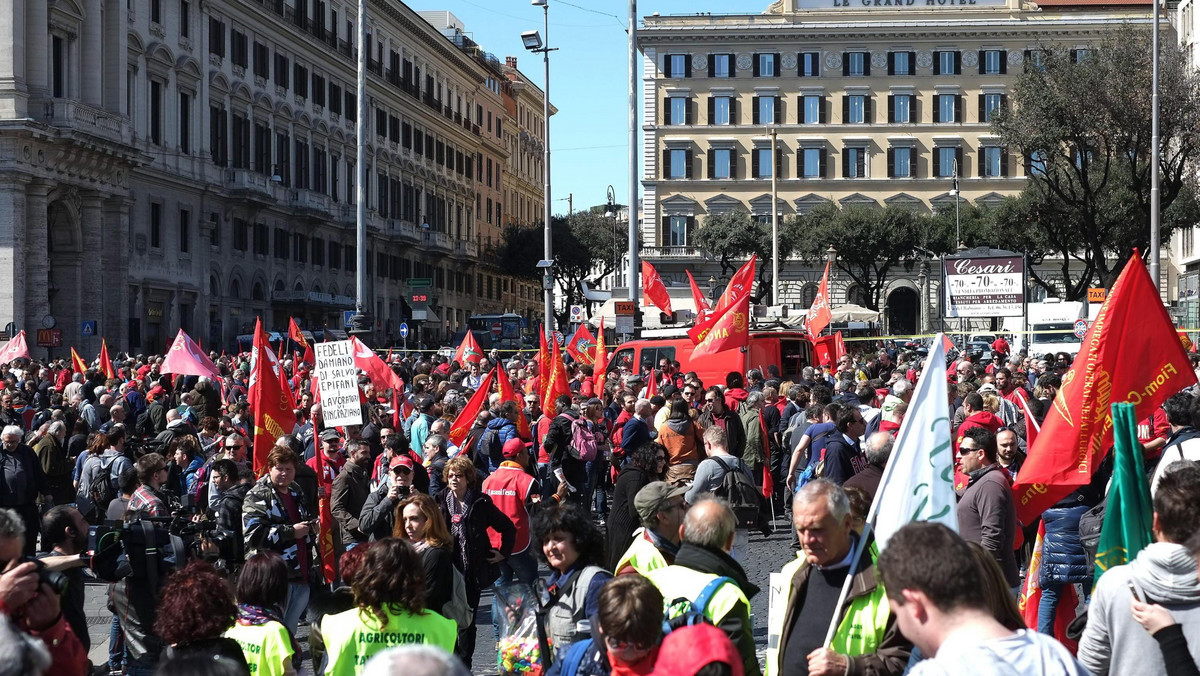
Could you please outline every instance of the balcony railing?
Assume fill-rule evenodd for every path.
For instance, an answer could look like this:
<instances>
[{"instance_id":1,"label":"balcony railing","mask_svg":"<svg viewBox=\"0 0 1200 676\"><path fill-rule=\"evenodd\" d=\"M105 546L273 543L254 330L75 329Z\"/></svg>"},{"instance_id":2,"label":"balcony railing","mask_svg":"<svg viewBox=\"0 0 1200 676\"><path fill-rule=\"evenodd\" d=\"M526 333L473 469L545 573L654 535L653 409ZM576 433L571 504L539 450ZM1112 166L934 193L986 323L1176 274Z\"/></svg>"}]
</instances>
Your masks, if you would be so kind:
<instances>
[{"instance_id":1,"label":"balcony railing","mask_svg":"<svg viewBox=\"0 0 1200 676\"><path fill-rule=\"evenodd\" d=\"M429 231L425 231L423 239L426 246L432 249L449 253L452 249L452 243L448 234L439 232Z\"/></svg>"},{"instance_id":2,"label":"balcony railing","mask_svg":"<svg viewBox=\"0 0 1200 676\"><path fill-rule=\"evenodd\" d=\"M478 245L474 242L463 240L454 241L454 252L456 256L471 258L473 259L478 257Z\"/></svg>"},{"instance_id":3,"label":"balcony railing","mask_svg":"<svg viewBox=\"0 0 1200 676\"><path fill-rule=\"evenodd\" d=\"M36 115L40 112L39 120L56 127L75 129L107 139L126 143L131 140L131 131L128 119L118 114L71 99L50 99L31 106L30 110Z\"/></svg>"},{"instance_id":4,"label":"balcony railing","mask_svg":"<svg viewBox=\"0 0 1200 676\"><path fill-rule=\"evenodd\" d=\"M640 255L644 258L648 259L653 258L661 259L666 258L699 258L703 257L703 252L699 247L691 246L643 246L640 250Z\"/></svg>"},{"instance_id":5,"label":"balcony railing","mask_svg":"<svg viewBox=\"0 0 1200 676\"><path fill-rule=\"evenodd\" d=\"M225 186L227 190L264 199L274 199L274 192L269 178L262 174L246 169L233 168L225 170Z\"/></svg>"}]
</instances>

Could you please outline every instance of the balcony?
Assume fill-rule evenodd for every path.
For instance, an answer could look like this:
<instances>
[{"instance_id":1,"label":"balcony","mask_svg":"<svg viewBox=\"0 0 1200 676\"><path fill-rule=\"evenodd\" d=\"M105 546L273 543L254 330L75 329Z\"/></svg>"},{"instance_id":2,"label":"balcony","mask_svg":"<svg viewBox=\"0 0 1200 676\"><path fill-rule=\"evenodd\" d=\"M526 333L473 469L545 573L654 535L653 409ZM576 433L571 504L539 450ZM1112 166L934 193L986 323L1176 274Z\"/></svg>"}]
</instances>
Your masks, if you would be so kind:
<instances>
[{"instance_id":1,"label":"balcony","mask_svg":"<svg viewBox=\"0 0 1200 676\"><path fill-rule=\"evenodd\" d=\"M321 193L305 189L291 190L290 200L291 206L299 216L319 220L324 220L328 218L331 212L331 203L329 197Z\"/></svg>"},{"instance_id":2,"label":"balcony","mask_svg":"<svg viewBox=\"0 0 1200 676\"><path fill-rule=\"evenodd\" d=\"M703 258L704 254L703 250L695 246L644 246L640 248L640 256L644 259L696 259Z\"/></svg>"},{"instance_id":3,"label":"balcony","mask_svg":"<svg viewBox=\"0 0 1200 676\"><path fill-rule=\"evenodd\" d=\"M123 116L72 99L49 99L30 106L31 113L38 116L38 120L55 127L86 133L118 143L129 143L132 137L129 120Z\"/></svg>"},{"instance_id":4,"label":"balcony","mask_svg":"<svg viewBox=\"0 0 1200 676\"><path fill-rule=\"evenodd\" d=\"M388 233L393 236L398 238L402 241L413 244L421 242L423 238L421 233L415 224L408 221L397 219L388 219Z\"/></svg>"},{"instance_id":5,"label":"balcony","mask_svg":"<svg viewBox=\"0 0 1200 676\"><path fill-rule=\"evenodd\" d=\"M427 230L423 234L423 240L425 247L434 253L438 253L445 254L450 253L453 249L452 241L447 233L436 232Z\"/></svg>"},{"instance_id":6,"label":"balcony","mask_svg":"<svg viewBox=\"0 0 1200 676\"><path fill-rule=\"evenodd\" d=\"M267 176L252 171L248 169L235 169L225 170L225 189L233 196L254 200L266 204L273 204L276 200L271 182Z\"/></svg>"},{"instance_id":7,"label":"balcony","mask_svg":"<svg viewBox=\"0 0 1200 676\"><path fill-rule=\"evenodd\" d=\"M357 210L355 205L346 203L339 203L334 210L334 218L339 222L353 224L357 222Z\"/></svg>"},{"instance_id":8,"label":"balcony","mask_svg":"<svg viewBox=\"0 0 1200 676\"><path fill-rule=\"evenodd\" d=\"M478 245L474 242L463 240L458 240L454 242L454 256L460 260L465 259L474 260L478 258Z\"/></svg>"}]
</instances>

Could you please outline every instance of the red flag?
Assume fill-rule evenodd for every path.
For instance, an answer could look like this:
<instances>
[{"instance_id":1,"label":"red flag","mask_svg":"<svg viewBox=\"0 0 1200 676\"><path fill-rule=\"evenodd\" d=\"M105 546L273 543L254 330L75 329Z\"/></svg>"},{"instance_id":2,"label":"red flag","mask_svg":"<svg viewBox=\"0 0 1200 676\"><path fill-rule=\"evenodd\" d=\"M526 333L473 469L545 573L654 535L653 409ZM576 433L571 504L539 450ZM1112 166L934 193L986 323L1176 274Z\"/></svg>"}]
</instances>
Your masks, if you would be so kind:
<instances>
[{"instance_id":1,"label":"red flag","mask_svg":"<svg viewBox=\"0 0 1200 676\"><path fill-rule=\"evenodd\" d=\"M549 373L543 374L544 390L542 405L542 410L553 417L555 411L554 404L556 398L562 394L571 395L567 382L564 364L558 344L553 342L550 360Z\"/></svg>"},{"instance_id":2,"label":"red flag","mask_svg":"<svg viewBox=\"0 0 1200 676\"><path fill-rule=\"evenodd\" d=\"M293 410L296 408L296 400L286 373L281 365L278 365L277 372L278 370L279 383L283 396L286 397L289 408Z\"/></svg>"},{"instance_id":3,"label":"red flag","mask_svg":"<svg viewBox=\"0 0 1200 676\"><path fill-rule=\"evenodd\" d=\"M834 359L839 361L841 357L847 354L842 332L840 330L835 333L834 348Z\"/></svg>"},{"instance_id":4,"label":"red flag","mask_svg":"<svg viewBox=\"0 0 1200 676\"><path fill-rule=\"evenodd\" d=\"M695 344L699 344L725 310L732 306L749 299L753 287L756 258L756 254L735 273L713 309L707 313L705 320L696 324L688 333L689 337Z\"/></svg>"},{"instance_id":5,"label":"red flag","mask_svg":"<svg viewBox=\"0 0 1200 676\"><path fill-rule=\"evenodd\" d=\"M1139 256L1134 254L1118 277L1082 342L1081 349L1065 377L1033 445L1013 487L1020 522L1030 524L1043 511L1081 485L1088 484L1095 469L1114 442L1110 403L1127 401L1135 405L1138 420L1146 418L1170 396L1198 382L1156 288ZM1129 358L1129 350L1136 350L1136 358Z\"/></svg>"},{"instance_id":6,"label":"red flag","mask_svg":"<svg viewBox=\"0 0 1200 676\"><path fill-rule=\"evenodd\" d=\"M473 363L478 364L483 356L482 348L479 345L471 330L467 329L463 341L454 352L453 361L457 362L464 367L469 363Z\"/></svg>"},{"instance_id":7,"label":"red flag","mask_svg":"<svg viewBox=\"0 0 1200 676\"><path fill-rule=\"evenodd\" d=\"M830 265L828 261L816 295L807 313L806 328L810 337L816 338L830 322L832 318L829 303L829 275Z\"/></svg>"},{"instance_id":8,"label":"red flag","mask_svg":"<svg viewBox=\"0 0 1200 676\"><path fill-rule=\"evenodd\" d=\"M363 371L370 379L380 394L388 388L400 388L404 386L398 375L372 350L356 337L350 337L354 348L354 360L356 368Z\"/></svg>"},{"instance_id":9,"label":"red flag","mask_svg":"<svg viewBox=\"0 0 1200 676\"><path fill-rule=\"evenodd\" d=\"M648 385L647 383L645 398L649 398L657 394L658 394L658 378L655 374L652 368L648 376Z\"/></svg>"},{"instance_id":10,"label":"red flag","mask_svg":"<svg viewBox=\"0 0 1200 676\"><path fill-rule=\"evenodd\" d=\"M81 374L85 373L87 369L87 365L77 353L74 347L70 347L70 351L73 371Z\"/></svg>"},{"instance_id":11,"label":"red flag","mask_svg":"<svg viewBox=\"0 0 1200 676\"><path fill-rule=\"evenodd\" d=\"M489 397L496 375L495 368L489 372L471 398L457 416L451 426L449 437L451 444L458 446L462 444L474 424L479 413L487 407Z\"/></svg>"},{"instance_id":12,"label":"red flag","mask_svg":"<svg viewBox=\"0 0 1200 676\"><path fill-rule=\"evenodd\" d=\"M693 359L729 350L748 346L749 297L747 293L737 304L729 306L722 312L718 314L714 313L714 321L712 326L697 345L692 354Z\"/></svg>"},{"instance_id":13,"label":"red flag","mask_svg":"<svg viewBox=\"0 0 1200 676\"><path fill-rule=\"evenodd\" d=\"M762 469L763 478L762 487L762 494L765 499L771 499L774 488L774 478L770 470L770 436L767 430L765 421L760 412L759 419L763 447L764 459Z\"/></svg>"},{"instance_id":14,"label":"red flag","mask_svg":"<svg viewBox=\"0 0 1200 676\"><path fill-rule=\"evenodd\" d=\"M400 392L399 388L394 388L392 391L392 405L393 409L392 420L392 429L395 431L401 430L402 421L400 415L400 405L399 400Z\"/></svg>"},{"instance_id":15,"label":"red flag","mask_svg":"<svg viewBox=\"0 0 1200 676\"><path fill-rule=\"evenodd\" d=\"M1027 448L1032 448L1039 432L1041 428L1031 411L1025 394L1023 388L1018 387L1014 389L1017 401L1025 417L1026 431L1026 442Z\"/></svg>"},{"instance_id":16,"label":"red flag","mask_svg":"<svg viewBox=\"0 0 1200 676\"><path fill-rule=\"evenodd\" d=\"M687 275L692 296L696 311L697 323L703 322L706 317L709 310L709 306L707 301L695 282L690 270L685 270Z\"/></svg>"},{"instance_id":17,"label":"red flag","mask_svg":"<svg viewBox=\"0 0 1200 676\"><path fill-rule=\"evenodd\" d=\"M566 348L567 353L577 362L581 364L589 365L593 363L596 340L588 328L586 324L580 324L568 342Z\"/></svg>"},{"instance_id":18,"label":"red flag","mask_svg":"<svg viewBox=\"0 0 1200 676\"><path fill-rule=\"evenodd\" d=\"M835 360L833 353L835 350L833 343L826 339L829 337L823 337L813 341L814 357L817 364L823 366L831 366Z\"/></svg>"},{"instance_id":19,"label":"red flag","mask_svg":"<svg viewBox=\"0 0 1200 676\"><path fill-rule=\"evenodd\" d=\"M180 374L205 376L215 381L220 379L220 374L218 369L208 356L203 353L196 344L181 328L169 349L160 369L160 373L168 374Z\"/></svg>"},{"instance_id":20,"label":"red flag","mask_svg":"<svg viewBox=\"0 0 1200 676\"><path fill-rule=\"evenodd\" d=\"M643 306L652 304L665 314L672 315L670 296L663 281L652 264L643 259L642 264Z\"/></svg>"},{"instance_id":21,"label":"red flag","mask_svg":"<svg viewBox=\"0 0 1200 676\"><path fill-rule=\"evenodd\" d=\"M519 412L523 407L523 401L517 395L509 377L505 371L498 369L497 374L500 398L501 402L508 401L512 401L517 405ZM519 436L526 441L532 441L532 437L530 429L529 421L523 413L519 413L517 422L516 423Z\"/></svg>"},{"instance_id":22,"label":"red flag","mask_svg":"<svg viewBox=\"0 0 1200 676\"><path fill-rule=\"evenodd\" d=\"M593 379L596 396L602 396L607 376L608 357L605 343L604 324L604 317L600 317L600 323L597 334L593 363Z\"/></svg>"},{"instance_id":23,"label":"red flag","mask_svg":"<svg viewBox=\"0 0 1200 676\"><path fill-rule=\"evenodd\" d=\"M30 354L27 344L24 330L21 330L6 343L3 349L0 349L0 364L7 364L19 358L30 358Z\"/></svg>"},{"instance_id":24,"label":"red flag","mask_svg":"<svg viewBox=\"0 0 1200 676\"><path fill-rule=\"evenodd\" d=\"M102 345L99 356L99 366L100 368L107 378L116 378L116 372L106 346L106 340L102 337Z\"/></svg>"},{"instance_id":25,"label":"red flag","mask_svg":"<svg viewBox=\"0 0 1200 676\"><path fill-rule=\"evenodd\" d=\"M388 352L388 354L385 361L390 365L392 361L394 347L390 345Z\"/></svg>"},{"instance_id":26,"label":"red flag","mask_svg":"<svg viewBox=\"0 0 1200 676\"><path fill-rule=\"evenodd\" d=\"M948 353L952 350L956 349L956 347L952 340L944 334L942 336L943 345L947 353Z\"/></svg>"},{"instance_id":27,"label":"red flag","mask_svg":"<svg viewBox=\"0 0 1200 676\"><path fill-rule=\"evenodd\" d=\"M1018 606L1027 627L1036 630L1038 626L1039 608L1042 591L1039 585L1039 574L1042 563L1045 532L1045 523L1040 523L1024 584L1018 599ZM1067 629L1074 619L1078 600L1073 585L1062 585L1054 624L1055 638L1074 654L1077 650L1077 643L1067 637Z\"/></svg>"},{"instance_id":28,"label":"red flag","mask_svg":"<svg viewBox=\"0 0 1200 676\"><path fill-rule=\"evenodd\" d=\"M540 401L544 400L544 396L550 368L550 353L546 337L546 332L545 327L539 327L539 340L540 338L538 357L538 385L536 393Z\"/></svg>"},{"instance_id":29,"label":"red flag","mask_svg":"<svg viewBox=\"0 0 1200 676\"><path fill-rule=\"evenodd\" d=\"M270 347L259 318L256 324L251 355L250 378L248 396L254 422L252 465L255 471L260 474L266 471L266 458L278 437L288 433L295 427L294 405L290 393L283 383L282 368Z\"/></svg>"},{"instance_id":30,"label":"red flag","mask_svg":"<svg viewBox=\"0 0 1200 676\"><path fill-rule=\"evenodd\" d=\"M304 361L311 365L315 365L315 356L314 349L305 338L300 328L297 324L294 318L289 317L289 338L294 342L304 348Z\"/></svg>"},{"instance_id":31,"label":"red flag","mask_svg":"<svg viewBox=\"0 0 1200 676\"><path fill-rule=\"evenodd\" d=\"M318 449L314 456L316 460L318 481L318 509L317 548L323 579L330 584L334 583L338 577L336 551L333 541L333 520L331 512L330 497L331 481L325 467L324 454L322 450Z\"/></svg>"}]
</instances>

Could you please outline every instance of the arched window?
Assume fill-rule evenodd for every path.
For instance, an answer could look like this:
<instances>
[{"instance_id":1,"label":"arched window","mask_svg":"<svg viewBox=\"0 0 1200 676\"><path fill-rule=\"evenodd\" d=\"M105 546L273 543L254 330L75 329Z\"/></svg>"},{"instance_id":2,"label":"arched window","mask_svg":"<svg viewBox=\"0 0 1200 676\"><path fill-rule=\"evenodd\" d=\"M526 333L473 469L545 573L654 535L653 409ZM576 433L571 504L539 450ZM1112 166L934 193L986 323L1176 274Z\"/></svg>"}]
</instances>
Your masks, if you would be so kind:
<instances>
[{"instance_id":1,"label":"arched window","mask_svg":"<svg viewBox=\"0 0 1200 676\"><path fill-rule=\"evenodd\" d=\"M236 279L231 280L230 287L230 298L236 300L241 299L242 295L240 281Z\"/></svg>"},{"instance_id":2,"label":"arched window","mask_svg":"<svg viewBox=\"0 0 1200 676\"><path fill-rule=\"evenodd\" d=\"M252 291L252 300L259 301L265 300L265 296L263 286L261 282L255 282Z\"/></svg>"}]
</instances>

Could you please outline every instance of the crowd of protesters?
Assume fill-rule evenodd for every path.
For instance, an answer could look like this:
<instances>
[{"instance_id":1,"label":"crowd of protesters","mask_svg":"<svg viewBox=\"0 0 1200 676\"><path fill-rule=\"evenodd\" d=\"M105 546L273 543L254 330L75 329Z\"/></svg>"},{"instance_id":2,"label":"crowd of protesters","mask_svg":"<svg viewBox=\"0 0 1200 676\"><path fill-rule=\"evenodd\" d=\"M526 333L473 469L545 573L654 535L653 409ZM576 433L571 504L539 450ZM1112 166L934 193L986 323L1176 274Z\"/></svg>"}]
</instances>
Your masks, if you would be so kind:
<instances>
[{"instance_id":1,"label":"crowd of protesters","mask_svg":"<svg viewBox=\"0 0 1200 676\"><path fill-rule=\"evenodd\" d=\"M537 360L489 355L467 365L411 354L390 361L404 391L360 377L364 425L327 427L308 363L280 362L297 403L295 429L270 439L270 452L254 468L251 450L257 434L247 402L249 358L213 355L222 379L161 374L161 357L119 357L113 376L24 360L0 368L0 646L0 673L87 673L89 640L82 599L85 579L107 580L112 621L105 674L295 674L304 666L325 674L455 674L506 670L505 663L474 664L479 604L491 591L493 624L504 613L499 590L523 585L538 602L538 638L550 652L523 673L700 675L801 674L1194 674L1200 650L1200 465L1200 407L1189 392L1178 393L1138 427L1153 490L1155 544L1093 582L1093 556L1080 537L1080 519L1104 500L1111 464L1047 512L1035 627L1016 606L1038 524L1019 524L1010 488L1026 456L1027 420L1044 418L1069 367L1069 355L1034 358L994 350L989 364L954 358L947 407L957 459L959 533L925 522L904 527L881 552L862 527L923 368L922 358L891 346L803 369L786 380L774 364L709 383L675 363L615 364L604 382L586 365L569 365L568 390L543 412ZM796 559L783 562L765 658L756 646L751 603L768 581L749 579L744 568L752 538L771 535L790 516ZM120 575L95 573L101 547L88 534L103 524L141 548L165 549L180 532L191 532L195 545L148 563L132 554L114 564ZM1058 604L1075 584L1088 607L1076 655L1054 637ZM509 380L523 405L493 391L464 434L453 426L477 387L492 369ZM325 534L319 516L325 502L333 521Z\"/></svg>"}]
</instances>

